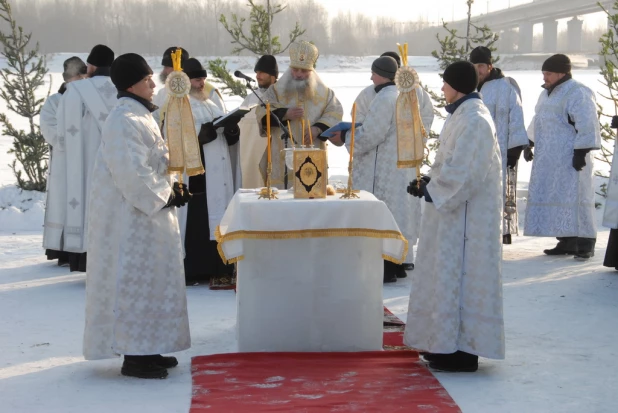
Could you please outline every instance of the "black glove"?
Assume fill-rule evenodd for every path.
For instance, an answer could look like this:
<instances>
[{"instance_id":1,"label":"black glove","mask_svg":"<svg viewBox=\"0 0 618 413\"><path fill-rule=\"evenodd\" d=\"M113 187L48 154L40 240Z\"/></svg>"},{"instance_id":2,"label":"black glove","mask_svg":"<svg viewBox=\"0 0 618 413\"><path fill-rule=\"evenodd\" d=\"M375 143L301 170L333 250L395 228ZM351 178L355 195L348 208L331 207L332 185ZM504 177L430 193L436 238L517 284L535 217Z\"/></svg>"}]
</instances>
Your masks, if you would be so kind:
<instances>
[{"instance_id":1,"label":"black glove","mask_svg":"<svg viewBox=\"0 0 618 413\"><path fill-rule=\"evenodd\" d=\"M587 149L575 149L574 152L573 156L572 163L573 168L577 171L581 171L586 165L586 161L585 157L589 150Z\"/></svg>"},{"instance_id":2,"label":"black glove","mask_svg":"<svg viewBox=\"0 0 618 413\"><path fill-rule=\"evenodd\" d=\"M224 128L224 136L227 142L228 146L231 146L237 143L238 143L240 134L240 129L238 125L236 124L232 124L230 125L226 125Z\"/></svg>"},{"instance_id":3,"label":"black glove","mask_svg":"<svg viewBox=\"0 0 618 413\"><path fill-rule=\"evenodd\" d=\"M202 124L198 137L198 142L202 145L209 143L213 141L217 138L217 132L212 122Z\"/></svg>"},{"instance_id":4,"label":"black glove","mask_svg":"<svg viewBox=\"0 0 618 413\"><path fill-rule=\"evenodd\" d=\"M612 128L618 128L618 116L612 116L611 127Z\"/></svg>"},{"instance_id":5,"label":"black glove","mask_svg":"<svg viewBox=\"0 0 618 413\"><path fill-rule=\"evenodd\" d=\"M422 176L421 179L421 183L419 188L418 180L414 179L407 188L407 192L411 195L421 198L423 197L425 193L424 189L429 181L432 179L428 176Z\"/></svg>"},{"instance_id":6,"label":"black glove","mask_svg":"<svg viewBox=\"0 0 618 413\"><path fill-rule=\"evenodd\" d=\"M524 159L528 162L532 161L534 157L532 147L528 147L523 150L524 155Z\"/></svg>"},{"instance_id":7,"label":"black glove","mask_svg":"<svg viewBox=\"0 0 618 413\"><path fill-rule=\"evenodd\" d=\"M167 203L163 208L176 207L178 208L183 206L191 199L192 195L189 191L187 186L184 184L179 184L178 182L174 182L172 189L172 193L171 193Z\"/></svg>"},{"instance_id":8,"label":"black glove","mask_svg":"<svg viewBox=\"0 0 618 413\"><path fill-rule=\"evenodd\" d=\"M519 146L511 148L507 150L507 167L511 168L515 168L517 164L518 160L521 155L522 151L525 149L525 145L521 145L523 146Z\"/></svg>"}]
</instances>

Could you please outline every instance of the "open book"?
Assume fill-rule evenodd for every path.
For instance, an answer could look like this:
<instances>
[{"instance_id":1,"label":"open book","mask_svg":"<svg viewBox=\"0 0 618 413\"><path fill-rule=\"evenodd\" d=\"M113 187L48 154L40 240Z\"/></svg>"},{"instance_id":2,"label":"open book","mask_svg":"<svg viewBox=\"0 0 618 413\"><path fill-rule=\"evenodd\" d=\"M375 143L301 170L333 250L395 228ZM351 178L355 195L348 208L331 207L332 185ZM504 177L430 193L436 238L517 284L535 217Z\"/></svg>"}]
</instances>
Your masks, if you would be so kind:
<instances>
[{"instance_id":1,"label":"open book","mask_svg":"<svg viewBox=\"0 0 618 413\"><path fill-rule=\"evenodd\" d=\"M326 137L330 138L335 132L340 131L346 131L351 129L352 127L352 123L350 122L339 122L339 123L328 129L320 135ZM357 128L363 124L360 123L356 123L355 127Z\"/></svg>"},{"instance_id":2,"label":"open book","mask_svg":"<svg viewBox=\"0 0 618 413\"><path fill-rule=\"evenodd\" d=\"M251 105L249 106L241 106L229 112L225 115L219 118L212 123L215 128L238 124L239 121L257 105Z\"/></svg>"}]
</instances>

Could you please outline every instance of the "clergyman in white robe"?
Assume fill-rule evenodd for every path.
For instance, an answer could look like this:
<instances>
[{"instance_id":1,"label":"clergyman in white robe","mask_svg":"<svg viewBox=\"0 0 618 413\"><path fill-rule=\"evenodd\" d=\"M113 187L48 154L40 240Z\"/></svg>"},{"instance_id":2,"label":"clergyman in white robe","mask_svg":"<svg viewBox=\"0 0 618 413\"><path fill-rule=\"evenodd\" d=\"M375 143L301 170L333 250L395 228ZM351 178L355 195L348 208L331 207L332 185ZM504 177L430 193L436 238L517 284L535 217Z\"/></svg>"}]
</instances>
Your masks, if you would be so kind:
<instances>
[{"instance_id":1,"label":"clergyman in white robe","mask_svg":"<svg viewBox=\"0 0 618 413\"><path fill-rule=\"evenodd\" d=\"M101 132L108 115L117 102L117 91L108 75L96 75L91 78L76 81L69 84L60 101L57 114L58 123L57 128L58 139L63 141L65 150L67 183L64 204L65 213L64 220L64 228L50 228L50 236L55 237L64 236L64 250L69 252L82 254L88 251L87 237L88 229L88 195L90 188L91 174L94 164L95 157L101 141ZM71 262L71 270L85 271L82 259L78 268L74 268Z\"/></svg>"},{"instance_id":2,"label":"clergyman in white robe","mask_svg":"<svg viewBox=\"0 0 618 413\"><path fill-rule=\"evenodd\" d=\"M489 358L503 359L505 354L501 269L502 243L501 231L502 213L502 198L501 155L491 115L476 92L463 97L451 107L439 139L440 146L429 174L431 179L427 186L432 202L425 202L417 252L416 268L412 273L411 290L404 342L411 347L433 353L452 354L458 351Z\"/></svg>"}]
</instances>

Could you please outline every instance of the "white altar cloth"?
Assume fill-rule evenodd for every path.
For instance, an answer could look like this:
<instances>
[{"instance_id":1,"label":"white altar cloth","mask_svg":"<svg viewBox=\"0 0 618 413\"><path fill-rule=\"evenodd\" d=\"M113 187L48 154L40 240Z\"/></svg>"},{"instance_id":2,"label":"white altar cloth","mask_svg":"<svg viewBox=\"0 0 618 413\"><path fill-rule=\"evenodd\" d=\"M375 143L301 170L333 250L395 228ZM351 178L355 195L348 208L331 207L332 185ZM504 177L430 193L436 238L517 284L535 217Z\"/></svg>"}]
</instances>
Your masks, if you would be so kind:
<instances>
[{"instance_id":1,"label":"white altar cloth","mask_svg":"<svg viewBox=\"0 0 618 413\"><path fill-rule=\"evenodd\" d=\"M237 192L228 207L217 231L220 252L225 261L238 262L237 295L237 328L238 350L243 352L262 351L359 351L378 350L382 348L383 320L382 288L383 276L383 259L401 263L407 252L407 243L386 205L367 192L360 192L360 199L342 200L339 195L313 200L295 200L292 195L282 190L274 200L258 199L258 195Z\"/></svg>"}]
</instances>

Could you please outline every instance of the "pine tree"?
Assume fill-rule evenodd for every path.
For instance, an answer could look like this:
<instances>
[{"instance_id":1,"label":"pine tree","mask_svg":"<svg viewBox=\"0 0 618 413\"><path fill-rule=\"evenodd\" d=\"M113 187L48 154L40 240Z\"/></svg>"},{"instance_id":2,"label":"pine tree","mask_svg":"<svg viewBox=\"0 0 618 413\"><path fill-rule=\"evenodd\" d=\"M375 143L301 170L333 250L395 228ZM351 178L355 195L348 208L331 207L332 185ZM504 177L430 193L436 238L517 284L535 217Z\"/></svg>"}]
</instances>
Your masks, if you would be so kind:
<instances>
[{"instance_id":1,"label":"pine tree","mask_svg":"<svg viewBox=\"0 0 618 413\"><path fill-rule=\"evenodd\" d=\"M38 125L34 123L34 118L38 116L45 98L37 99L35 95L38 88L44 85L44 78L48 71L44 57L39 54L39 47L38 43L33 47L29 47L32 34L24 34L22 27L18 26L12 16L9 0L0 0L0 18L8 23L9 29L6 33L0 30L0 39L3 49L0 53L5 57L7 66L0 71L0 78L3 82L0 92L0 96L6 103L9 110L24 118L28 119L29 131L18 130L14 127L4 113L0 114L0 122L3 127L2 134L13 137L13 147L8 153L15 155L15 159L10 166L16 177L18 187L24 190L30 190L45 191L48 154L48 146L43 138Z\"/></svg>"},{"instance_id":2,"label":"pine tree","mask_svg":"<svg viewBox=\"0 0 618 413\"><path fill-rule=\"evenodd\" d=\"M440 69L444 70L452 63L463 60L468 60L469 54L474 47L481 45L488 47L492 52L496 52L495 44L499 38L498 34L493 32L487 25L480 26L471 21L471 10L474 0L466 0L467 7L468 5L466 32L465 36L459 35L457 29L450 28L447 23L443 21L443 28L448 32L442 39L438 33L436 37L440 45L440 51L433 50L431 55L437 59ZM425 86L423 86L434 102L435 114L440 117L444 118L443 114L436 109L443 109L447 104L443 96L430 90ZM437 150L438 143L437 140L438 135L430 131L430 139L428 146L431 152ZM494 64L498 61L500 57L494 57ZM464 41L464 45L460 45L459 41ZM443 77L443 72L438 76Z\"/></svg>"},{"instance_id":3,"label":"pine tree","mask_svg":"<svg viewBox=\"0 0 618 413\"><path fill-rule=\"evenodd\" d=\"M248 0L249 14L249 31L245 32L244 24L248 20L233 13L229 19L225 15L221 15L219 21L232 38L232 44L236 44L231 53L238 56L243 50L258 56L267 54L275 55L285 52L292 43L306 32L296 21L295 26L288 35L289 39L287 45L283 46L278 35L273 36L271 30L273 19L287 7L281 4L271 4L271 0L266 0L266 6L256 4L256 0ZM248 94L244 82L233 79L229 74L227 67L227 61L219 59L208 62L208 67L216 79L225 85L223 89L228 91L229 95L237 95L244 97Z\"/></svg>"},{"instance_id":4,"label":"pine tree","mask_svg":"<svg viewBox=\"0 0 618 413\"><path fill-rule=\"evenodd\" d=\"M607 99L613 104L608 107L614 107L613 115L618 114L616 107L618 103L618 0L616 0L610 10L605 9L601 4L600 6L607 16L608 26L607 32L600 37L599 41L601 45L601 49L599 55L602 64L600 72L603 78L602 82L607 88L607 94L600 93L601 96ZM616 137L616 130L611 128L606 121L608 117L611 120L612 115L603 109L601 105L597 105L600 123L601 135L603 142L600 150L594 158L607 164L611 165L613 158L613 150ZM607 184L603 182L599 195L606 196ZM609 178L608 174L596 170L595 175L605 178Z\"/></svg>"}]
</instances>

